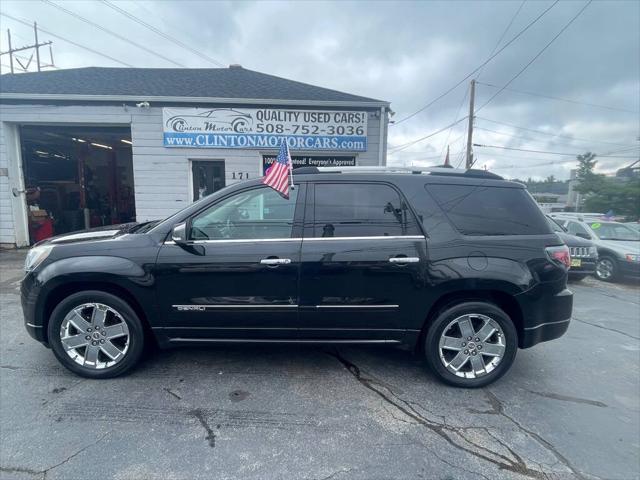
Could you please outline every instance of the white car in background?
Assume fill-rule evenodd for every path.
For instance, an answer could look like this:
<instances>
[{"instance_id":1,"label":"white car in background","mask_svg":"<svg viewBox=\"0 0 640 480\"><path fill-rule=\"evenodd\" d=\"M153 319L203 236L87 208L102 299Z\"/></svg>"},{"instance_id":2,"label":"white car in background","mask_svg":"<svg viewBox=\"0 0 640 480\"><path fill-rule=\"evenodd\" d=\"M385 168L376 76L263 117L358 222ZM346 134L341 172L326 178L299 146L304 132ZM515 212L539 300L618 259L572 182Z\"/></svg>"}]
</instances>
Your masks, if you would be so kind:
<instances>
[{"instance_id":1,"label":"white car in background","mask_svg":"<svg viewBox=\"0 0 640 480\"><path fill-rule=\"evenodd\" d=\"M570 234L593 241L598 249L598 260L596 266L595 276L599 279L605 281L613 281L622 277L640 279L640 232L620 222L602 220L589 216L584 217L580 214L561 216L555 215L555 220L559 222Z\"/></svg>"}]
</instances>

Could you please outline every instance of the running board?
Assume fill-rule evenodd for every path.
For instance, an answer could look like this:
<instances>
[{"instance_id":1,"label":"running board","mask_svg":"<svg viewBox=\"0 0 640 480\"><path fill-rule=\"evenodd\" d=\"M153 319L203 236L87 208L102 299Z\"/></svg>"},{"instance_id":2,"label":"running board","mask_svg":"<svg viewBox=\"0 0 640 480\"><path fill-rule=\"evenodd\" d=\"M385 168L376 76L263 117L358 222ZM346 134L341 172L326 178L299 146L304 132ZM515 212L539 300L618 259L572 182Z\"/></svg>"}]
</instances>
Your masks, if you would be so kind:
<instances>
[{"instance_id":1,"label":"running board","mask_svg":"<svg viewBox=\"0 0 640 480\"><path fill-rule=\"evenodd\" d=\"M177 337L168 339L170 344L194 344L243 343L300 344L401 344L400 340L353 340L345 339L338 340L316 339L261 339L209 338L181 338Z\"/></svg>"}]
</instances>

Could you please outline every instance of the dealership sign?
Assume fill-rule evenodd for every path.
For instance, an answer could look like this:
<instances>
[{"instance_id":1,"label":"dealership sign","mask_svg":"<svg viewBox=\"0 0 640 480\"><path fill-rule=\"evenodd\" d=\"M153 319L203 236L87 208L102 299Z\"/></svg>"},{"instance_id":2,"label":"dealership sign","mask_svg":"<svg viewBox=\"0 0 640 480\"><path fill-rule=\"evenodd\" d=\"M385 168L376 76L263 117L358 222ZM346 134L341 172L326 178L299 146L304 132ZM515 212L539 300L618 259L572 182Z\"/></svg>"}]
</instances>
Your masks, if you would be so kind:
<instances>
[{"instance_id":1,"label":"dealership sign","mask_svg":"<svg viewBox=\"0 0 640 480\"><path fill-rule=\"evenodd\" d=\"M356 156L297 156L295 155L291 157L293 169L312 166L315 167L333 167L356 166ZM276 159L276 155L263 155L263 173Z\"/></svg>"},{"instance_id":2,"label":"dealership sign","mask_svg":"<svg viewBox=\"0 0 640 480\"><path fill-rule=\"evenodd\" d=\"M367 151L367 112L355 111L326 111L261 108L222 108L208 109L186 108L163 108L163 135L165 147L209 148L277 149L285 138L291 150L328 150Z\"/></svg>"}]
</instances>

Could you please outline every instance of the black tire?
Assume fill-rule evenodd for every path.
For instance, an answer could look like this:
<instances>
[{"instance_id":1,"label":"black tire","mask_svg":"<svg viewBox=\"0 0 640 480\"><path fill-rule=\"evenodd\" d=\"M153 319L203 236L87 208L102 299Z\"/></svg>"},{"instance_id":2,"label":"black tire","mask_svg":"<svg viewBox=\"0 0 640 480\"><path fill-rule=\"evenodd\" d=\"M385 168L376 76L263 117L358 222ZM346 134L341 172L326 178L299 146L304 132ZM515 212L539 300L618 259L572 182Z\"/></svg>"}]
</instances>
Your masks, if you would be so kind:
<instances>
[{"instance_id":1,"label":"black tire","mask_svg":"<svg viewBox=\"0 0 640 480\"><path fill-rule=\"evenodd\" d=\"M497 380L507 372L513 363L517 352L518 339L516 329L511 319L504 311L493 304L480 301L470 301L450 306L439 312L430 325L425 338L424 353L428 364L434 373L444 382L457 387L476 388L487 385ZM504 336L504 352L501 359L492 371L475 378L463 378L449 371L441 360L439 350L439 340L444 331L451 322L459 317L469 314L481 314L494 320L502 329Z\"/></svg>"},{"instance_id":2,"label":"black tire","mask_svg":"<svg viewBox=\"0 0 640 480\"><path fill-rule=\"evenodd\" d=\"M79 376L96 379L111 378L122 375L137 364L142 354L144 347L144 332L142 324L136 313L129 304L116 296L105 292L88 290L73 294L66 298L57 305L53 311L48 326L48 339L54 354L63 366ZM99 369L84 366L77 363L67 354L61 339L61 327L66 315L75 308L86 303L99 303L116 310L128 328L129 340L128 347L123 358L114 365Z\"/></svg>"},{"instance_id":3,"label":"black tire","mask_svg":"<svg viewBox=\"0 0 640 480\"><path fill-rule=\"evenodd\" d=\"M616 259L608 255L604 255L598 258L596 265L596 269L594 273L596 278L602 281L608 282L612 282L618 279L619 267ZM606 264L608 267L608 269L602 268ZM607 271L609 268L610 272L607 277Z\"/></svg>"}]
</instances>

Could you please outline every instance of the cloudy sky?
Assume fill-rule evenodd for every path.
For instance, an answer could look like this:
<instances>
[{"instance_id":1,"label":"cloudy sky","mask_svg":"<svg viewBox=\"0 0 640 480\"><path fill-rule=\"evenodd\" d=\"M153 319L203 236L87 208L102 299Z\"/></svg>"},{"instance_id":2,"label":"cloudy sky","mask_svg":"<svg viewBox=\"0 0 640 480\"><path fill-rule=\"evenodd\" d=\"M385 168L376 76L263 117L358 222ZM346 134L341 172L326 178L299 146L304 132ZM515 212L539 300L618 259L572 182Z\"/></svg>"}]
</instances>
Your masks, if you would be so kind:
<instances>
[{"instance_id":1,"label":"cloudy sky","mask_svg":"<svg viewBox=\"0 0 640 480\"><path fill-rule=\"evenodd\" d=\"M227 65L235 62L254 70L391 102L396 123L389 129L389 164L430 165L443 162L446 145L450 145L452 164L462 161L467 120L415 144L406 145L441 129L468 114L468 80L418 114L409 117L466 77L548 8L553 7L474 76L478 78L474 143L506 148L475 147L476 165L510 177L546 177L567 178L576 154L591 151L600 154L599 169L607 173L637 160L640 142L640 1L593 1L555 41L497 96L482 106L529 63L585 5L587 0L555 2L551 1L431 2L313 2L111 1L119 8L205 55L200 56L156 34L101 1L54 1L68 13L45 1L2 1L0 12L30 23L35 20L45 30L112 58L103 57L41 31L41 40L54 40L55 64L60 68L91 66L123 66L114 60L139 67L215 67L211 60ZM0 49L6 50L6 29L11 28L14 46L32 41L32 29L2 15ZM150 53L82 21L68 11L104 27L158 54ZM6 72L7 56L2 59L2 72Z\"/></svg>"}]
</instances>

